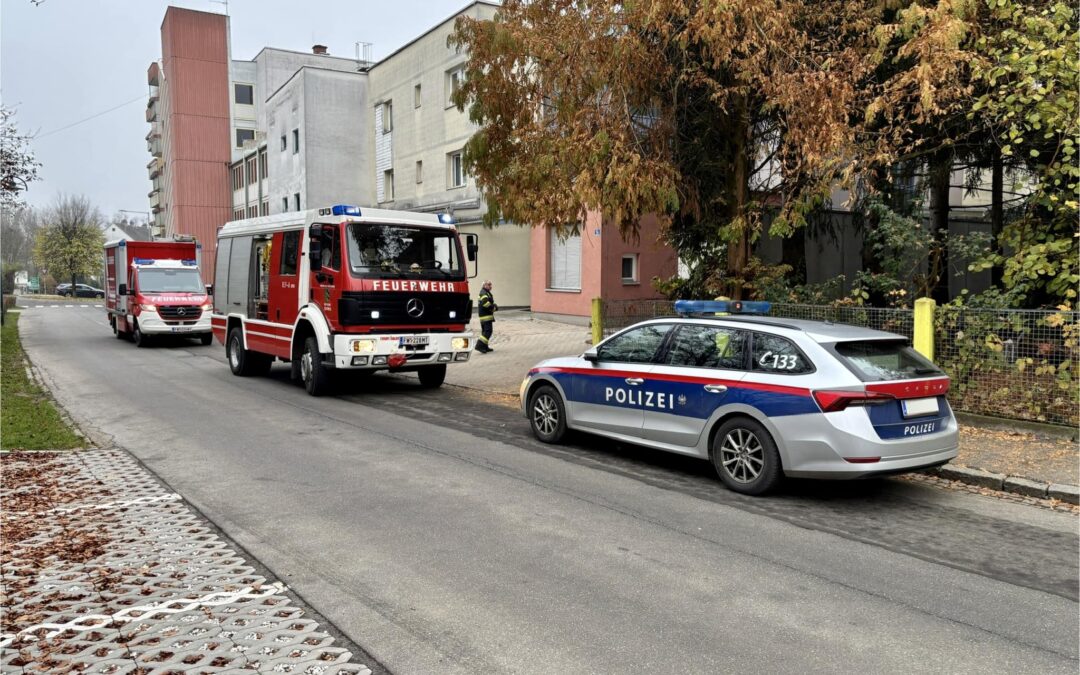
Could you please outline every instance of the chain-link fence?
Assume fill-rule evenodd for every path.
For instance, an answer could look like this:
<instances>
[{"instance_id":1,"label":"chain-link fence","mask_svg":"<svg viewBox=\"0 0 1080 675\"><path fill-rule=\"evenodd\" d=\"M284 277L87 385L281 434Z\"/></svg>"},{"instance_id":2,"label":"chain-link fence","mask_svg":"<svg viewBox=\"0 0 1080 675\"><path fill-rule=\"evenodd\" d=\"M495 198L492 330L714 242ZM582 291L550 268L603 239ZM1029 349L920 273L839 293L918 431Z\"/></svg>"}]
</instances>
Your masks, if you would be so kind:
<instances>
[{"instance_id":1,"label":"chain-link fence","mask_svg":"<svg viewBox=\"0 0 1080 675\"><path fill-rule=\"evenodd\" d=\"M1080 393L1076 379L1080 361L1080 313L1036 310L990 310L943 306L935 310L935 361L952 379L950 401L956 410L1005 418L1038 421L1077 426L1080 422ZM856 325L898 334L912 339L915 330L913 310L906 309L786 304L773 304L770 315L779 318L803 319ZM604 337L642 320L675 314L673 302L664 300L633 300L629 301L603 301L601 313Z\"/></svg>"},{"instance_id":2,"label":"chain-link fence","mask_svg":"<svg viewBox=\"0 0 1080 675\"><path fill-rule=\"evenodd\" d=\"M1077 312L977 309L945 306L935 309L935 360L952 378L950 401L957 410L1008 418L1047 422L1077 426L1080 421L1080 398L1076 378L1080 357L1077 342L1080 335L1080 316Z\"/></svg>"}]
</instances>

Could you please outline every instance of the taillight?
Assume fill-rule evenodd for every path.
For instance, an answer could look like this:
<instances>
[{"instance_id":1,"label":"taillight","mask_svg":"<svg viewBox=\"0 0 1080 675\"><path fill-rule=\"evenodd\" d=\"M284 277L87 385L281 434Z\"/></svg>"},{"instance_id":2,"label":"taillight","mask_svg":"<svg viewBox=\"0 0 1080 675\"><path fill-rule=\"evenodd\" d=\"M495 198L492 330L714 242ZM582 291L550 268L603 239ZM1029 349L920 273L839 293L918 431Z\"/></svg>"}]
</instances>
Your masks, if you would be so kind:
<instances>
[{"instance_id":1,"label":"taillight","mask_svg":"<svg viewBox=\"0 0 1080 675\"><path fill-rule=\"evenodd\" d=\"M814 397L823 412L834 412L843 410L851 406L863 406L883 404L896 399L891 395L879 392L853 391L827 390L819 390L812 393Z\"/></svg>"}]
</instances>

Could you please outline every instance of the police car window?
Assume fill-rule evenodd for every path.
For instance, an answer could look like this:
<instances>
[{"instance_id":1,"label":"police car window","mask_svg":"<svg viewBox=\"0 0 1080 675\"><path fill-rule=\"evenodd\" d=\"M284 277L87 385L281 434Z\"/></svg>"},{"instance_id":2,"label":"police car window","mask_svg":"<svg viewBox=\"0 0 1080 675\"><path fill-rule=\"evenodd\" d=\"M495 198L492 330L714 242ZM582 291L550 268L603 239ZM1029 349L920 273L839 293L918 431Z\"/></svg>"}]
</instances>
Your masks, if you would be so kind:
<instances>
[{"instance_id":1,"label":"police car window","mask_svg":"<svg viewBox=\"0 0 1080 675\"><path fill-rule=\"evenodd\" d=\"M720 327L699 325L682 325L678 329L669 348L666 361L670 365L730 369L745 369L746 335L743 331Z\"/></svg>"},{"instance_id":2,"label":"police car window","mask_svg":"<svg viewBox=\"0 0 1080 675\"><path fill-rule=\"evenodd\" d=\"M811 372L814 368L790 340L777 336L755 333L753 337L753 346L751 358L753 370L760 371L790 374L798 374Z\"/></svg>"},{"instance_id":3,"label":"police car window","mask_svg":"<svg viewBox=\"0 0 1080 675\"><path fill-rule=\"evenodd\" d=\"M597 352L599 360L632 363L645 363L652 362L660 345L671 328L671 324L651 324L629 330L613 338L601 346Z\"/></svg>"}]
</instances>

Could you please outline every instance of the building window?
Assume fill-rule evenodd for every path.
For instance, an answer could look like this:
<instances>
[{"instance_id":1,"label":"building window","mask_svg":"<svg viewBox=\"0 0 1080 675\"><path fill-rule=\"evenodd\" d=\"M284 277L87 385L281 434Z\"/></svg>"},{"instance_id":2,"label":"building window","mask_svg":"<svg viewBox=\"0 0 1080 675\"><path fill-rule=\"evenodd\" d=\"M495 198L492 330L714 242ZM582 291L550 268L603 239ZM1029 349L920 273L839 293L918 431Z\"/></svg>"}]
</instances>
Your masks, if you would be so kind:
<instances>
[{"instance_id":1,"label":"building window","mask_svg":"<svg viewBox=\"0 0 1080 675\"><path fill-rule=\"evenodd\" d=\"M238 163L232 167L231 175L233 192L234 191L244 188L243 165L242 163Z\"/></svg>"},{"instance_id":2,"label":"building window","mask_svg":"<svg viewBox=\"0 0 1080 675\"><path fill-rule=\"evenodd\" d=\"M465 175L461 151L448 154L448 188L464 187L465 183Z\"/></svg>"},{"instance_id":3,"label":"building window","mask_svg":"<svg viewBox=\"0 0 1080 675\"><path fill-rule=\"evenodd\" d=\"M236 104L253 105L253 86L245 84L234 84L234 99Z\"/></svg>"},{"instance_id":4,"label":"building window","mask_svg":"<svg viewBox=\"0 0 1080 675\"><path fill-rule=\"evenodd\" d=\"M282 134L280 138L280 150L282 151L286 151L287 149L287 139L286 135Z\"/></svg>"},{"instance_id":5,"label":"building window","mask_svg":"<svg viewBox=\"0 0 1080 675\"><path fill-rule=\"evenodd\" d=\"M245 142L254 140L255 132L253 129L236 129L236 147L242 147Z\"/></svg>"},{"instance_id":6,"label":"building window","mask_svg":"<svg viewBox=\"0 0 1080 675\"><path fill-rule=\"evenodd\" d=\"M300 205L300 194L298 193L294 193L294 202L296 212L301 210Z\"/></svg>"},{"instance_id":7,"label":"building window","mask_svg":"<svg viewBox=\"0 0 1080 675\"><path fill-rule=\"evenodd\" d=\"M233 220L242 220L244 215L244 211L241 209L239 210L234 210L233 215Z\"/></svg>"},{"instance_id":8,"label":"building window","mask_svg":"<svg viewBox=\"0 0 1080 675\"><path fill-rule=\"evenodd\" d=\"M297 265L300 248L301 231L291 231L283 233L282 240L282 248L279 271L280 275L293 276L297 274Z\"/></svg>"},{"instance_id":9,"label":"building window","mask_svg":"<svg viewBox=\"0 0 1080 675\"><path fill-rule=\"evenodd\" d=\"M446 107L450 107L454 105L451 97L459 90L464 81L464 66L460 66L446 72L445 81L445 103Z\"/></svg>"},{"instance_id":10,"label":"building window","mask_svg":"<svg viewBox=\"0 0 1080 675\"><path fill-rule=\"evenodd\" d=\"M414 87L414 107L417 108L421 107L422 101L422 89L421 84L416 84Z\"/></svg>"},{"instance_id":11,"label":"building window","mask_svg":"<svg viewBox=\"0 0 1080 675\"><path fill-rule=\"evenodd\" d=\"M260 206L260 215L265 216L269 215L269 201L263 201Z\"/></svg>"},{"instance_id":12,"label":"building window","mask_svg":"<svg viewBox=\"0 0 1080 675\"><path fill-rule=\"evenodd\" d=\"M265 181L268 177L267 162L267 153L264 147L259 153L258 159L259 167L259 178Z\"/></svg>"},{"instance_id":13,"label":"building window","mask_svg":"<svg viewBox=\"0 0 1080 675\"><path fill-rule=\"evenodd\" d=\"M570 234L564 239L559 237L555 229L551 228L549 232L549 288L559 290L572 290L581 291L581 233Z\"/></svg>"},{"instance_id":14,"label":"building window","mask_svg":"<svg viewBox=\"0 0 1080 675\"><path fill-rule=\"evenodd\" d=\"M634 284L638 283L638 254L628 254L622 256L621 263L621 279L624 284Z\"/></svg>"},{"instance_id":15,"label":"building window","mask_svg":"<svg viewBox=\"0 0 1080 675\"><path fill-rule=\"evenodd\" d=\"M247 181L248 185L252 185L256 183L257 179L257 162L256 157L252 156L247 161Z\"/></svg>"},{"instance_id":16,"label":"building window","mask_svg":"<svg viewBox=\"0 0 1080 675\"><path fill-rule=\"evenodd\" d=\"M419 184L423 182L423 161L417 161L415 170L416 178L416 183Z\"/></svg>"},{"instance_id":17,"label":"building window","mask_svg":"<svg viewBox=\"0 0 1080 675\"><path fill-rule=\"evenodd\" d=\"M382 110L381 124L382 126L382 133L388 133L392 131L393 127L393 110L391 101L388 101L381 104Z\"/></svg>"},{"instance_id":18,"label":"building window","mask_svg":"<svg viewBox=\"0 0 1080 675\"><path fill-rule=\"evenodd\" d=\"M251 206L247 208L247 218L253 218L258 215L256 206Z\"/></svg>"},{"instance_id":19,"label":"building window","mask_svg":"<svg viewBox=\"0 0 1080 675\"><path fill-rule=\"evenodd\" d=\"M393 170L386 170L383 175L384 181L384 196L383 201L392 201L394 198L394 174Z\"/></svg>"},{"instance_id":20,"label":"building window","mask_svg":"<svg viewBox=\"0 0 1080 675\"><path fill-rule=\"evenodd\" d=\"M297 154L299 151L300 135L298 129L294 129L292 133L293 147L293 154Z\"/></svg>"},{"instance_id":21,"label":"building window","mask_svg":"<svg viewBox=\"0 0 1080 675\"><path fill-rule=\"evenodd\" d=\"M282 200L282 212L288 212L289 208L289 204L288 199L287 197L283 197Z\"/></svg>"}]
</instances>

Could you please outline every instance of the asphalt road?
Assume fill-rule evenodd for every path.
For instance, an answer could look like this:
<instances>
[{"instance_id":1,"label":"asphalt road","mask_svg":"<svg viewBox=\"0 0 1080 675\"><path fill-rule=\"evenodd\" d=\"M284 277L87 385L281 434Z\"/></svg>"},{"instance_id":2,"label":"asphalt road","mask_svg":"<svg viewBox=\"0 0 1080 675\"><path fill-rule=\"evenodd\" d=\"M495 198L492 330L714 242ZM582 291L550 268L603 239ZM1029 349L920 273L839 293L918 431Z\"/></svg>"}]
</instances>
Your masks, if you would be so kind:
<instances>
[{"instance_id":1,"label":"asphalt road","mask_svg":"<svg viewBox=\"0 0 1080 675\"><path fill-rule=\"evenodd\" d=\"M283 364L267 378L232 377L220 347L181 341L143 350L113 338L100 308L24 310L20 323L26 350L75 419L128 449L345 633L393 672L728 672L735 671L1078 672L1078 536L1076 516L895 479L851 483L799 482L773 498L745 498L723 490L704 463L580 437L564 448L537 444L516 412L452 387L423 392L412 377L381 377L343 387L336 398L313 399L289 381Z\"/></svg>"}]
</instances>

